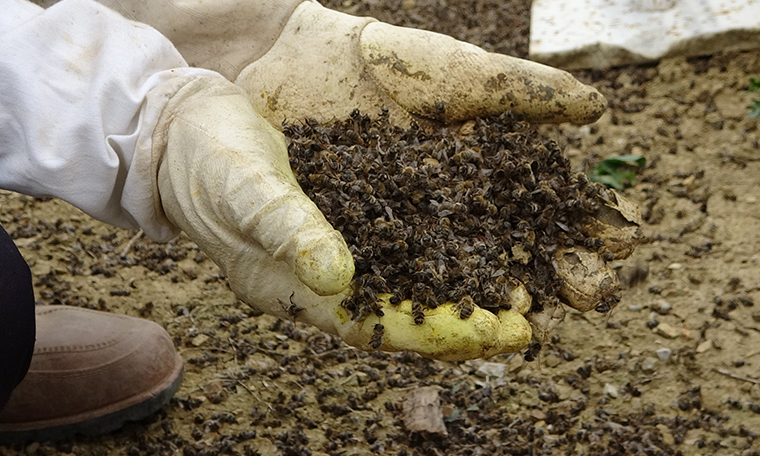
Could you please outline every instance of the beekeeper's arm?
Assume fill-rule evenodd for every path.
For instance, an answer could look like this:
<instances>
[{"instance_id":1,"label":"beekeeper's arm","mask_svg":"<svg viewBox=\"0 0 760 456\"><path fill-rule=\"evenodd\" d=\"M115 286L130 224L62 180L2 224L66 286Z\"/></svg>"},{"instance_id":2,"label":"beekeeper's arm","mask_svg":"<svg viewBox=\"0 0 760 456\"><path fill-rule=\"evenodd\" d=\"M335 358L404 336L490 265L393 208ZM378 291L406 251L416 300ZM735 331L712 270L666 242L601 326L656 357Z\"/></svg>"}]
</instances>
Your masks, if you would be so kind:
<instances>
[{"instance_id":1,"label":"beekeeper's arm","mask_svg":"<svg viewBox=\"0 0 760 456\"><path fill-rule=\"evenodd\" d=\"M213 71L188 67L168 40L149 26L131 22L99 4L85 0L65 0L45 10L20 0L0 0L3 13L0 17L0 187L36 196L50 195L63 198L98 219L125 228L142 228L154 240L168 240L183 229L227 274L234 293L262 311L314 324L324 331L340 335L350 344L368 348L373 326L352 322L340 305L354 272L352 258L340 234L331 228L314 204L301 192L289 167L284 137L253 110L243 90ZM415 350L425 355L451 359L462 359L521 349L530 337L530 329L521 315L513 311L500 320L484 311L464 322L452 312L429 320L417 328L401 310L386 313L383 350ZM292 316L291 300L302 310Z\"/></svg>"}]
</instances>

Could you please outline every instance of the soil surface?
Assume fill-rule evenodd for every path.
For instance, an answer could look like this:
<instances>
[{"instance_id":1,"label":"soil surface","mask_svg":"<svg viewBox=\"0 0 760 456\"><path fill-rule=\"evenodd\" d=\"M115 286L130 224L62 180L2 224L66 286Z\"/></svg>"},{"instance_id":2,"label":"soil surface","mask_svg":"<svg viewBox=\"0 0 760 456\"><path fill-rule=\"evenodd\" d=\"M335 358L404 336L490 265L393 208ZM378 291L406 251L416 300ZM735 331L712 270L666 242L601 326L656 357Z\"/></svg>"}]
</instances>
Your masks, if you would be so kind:
<instances>
[{"instance_id":1,"label":"soil surface","mask_svg":"<svg viewBox=\"0 0 760 456\"><path fill-rule=\"evenodd\" d=\"M0 192L0 223L12 234L33 270L39 304L65 304L148 318L165 326L186 362L185 382L172 402L155 416L106 436L59 444L36 443L0 448L0 455L219 455L356 455L361 454L422 455L566 454L749 455L760 453L760 191L759 121L747 118L748 78L760 74L760 51L684 60L671 58L656 65L577 73L578 77L598 87L610 101L611 109L593 126L541 127L542 133L558 142L577 170L588 170L603 157L625 153L643 154L649 162L636 185L623 193L643 207L645 241L630 259L619 264L622 280L630 285L611 314L570 312L536 361L528 363L519 354L461 363L432 362L413 354L365 353L305 325L258 314L235 299L217 268L184 236L164 245L100 223L63 202ZM496 51L526 56L529 1L378 1L356 3L348 0L330 6L396 23L444 32ZM404 398L424 385L438 387L445 432L410 431L402 419Z\"/></svg>"}]
</instances>

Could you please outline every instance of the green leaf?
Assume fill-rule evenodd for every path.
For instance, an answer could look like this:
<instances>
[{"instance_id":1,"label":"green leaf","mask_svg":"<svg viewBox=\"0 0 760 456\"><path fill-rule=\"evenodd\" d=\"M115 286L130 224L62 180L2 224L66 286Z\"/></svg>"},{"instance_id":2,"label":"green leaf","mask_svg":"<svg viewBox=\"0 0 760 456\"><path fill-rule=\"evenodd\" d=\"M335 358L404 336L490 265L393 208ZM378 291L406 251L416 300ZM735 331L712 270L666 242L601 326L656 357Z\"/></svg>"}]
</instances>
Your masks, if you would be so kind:
<instances>
[{"instance_id":1,"label":"green leaf","mask_svg":"<svg viewBox=\"0 0 760 456\"><path fill-rule=\"evenodd\" d=\"M635 154L627 154L629 155L612 156L601 161L588 175L590 180L618 190L623 190L626 185L635 185L635 170L642 168L646 162L645 157Z\"/></svg>"},{"instance_id":2,"label":"green leaf","mask_svg":"<svg viewBox=\"0 0 760 456\"><path fill-rule=\"evenodd\" d=\"M637 154L629 154L623 155L609 157L601 161L599 165L612 165L615 169L623 165L630 163L634 163L638 165L643 167L645 165L646 161L645 157Z\"/></svg>"},{"instance_id":3,"label":"green leaf","mask_svg":"<svg viewBox=\"0 0 760 456\"><path fill-rule=\"evenodd\" d=\"M760 92L760 79L752 78L750 78L750 85L748 90L751 92Z\"/></svg>"},{"instance_id":4,"label":"green leaf","mask_svg":"<svg viewBox=\"0 0 760 456\"><path fill-rule=\"evenodd\" d=\"M616 172L609 174L602 175L592 174L589 175L589 180L600 183L606 186L614 188L618 190L623 190L626 184L635 185L635 174L629 170L624 172Z\"/></svg>"}]
</instances>

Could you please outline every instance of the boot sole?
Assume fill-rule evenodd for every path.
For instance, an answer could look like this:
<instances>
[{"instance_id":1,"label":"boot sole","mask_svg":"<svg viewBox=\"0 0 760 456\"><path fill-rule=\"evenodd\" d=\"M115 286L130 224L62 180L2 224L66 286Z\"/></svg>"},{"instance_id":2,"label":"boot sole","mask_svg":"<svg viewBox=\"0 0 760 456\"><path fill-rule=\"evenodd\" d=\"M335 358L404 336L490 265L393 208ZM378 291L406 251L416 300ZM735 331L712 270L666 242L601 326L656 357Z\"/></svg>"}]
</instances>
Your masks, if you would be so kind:
<instances>
[{"instance_id":1,"label":"boot sole","mask_svg":"<svg viewBox=\"0 0 760 456\"><path fill-rule=\"evenodd\" d=\"M174 380L164 389L148 399L118 411L84 421L64 425L27 430L11 431L0 431L0 444L11 444L24 443L28 441L45 442L53 442L71 439L79 435L88 436L102 435L116 430L124 426L127 422L140 420L154 414L170 401L179 388L183 377L184 369L182 368Z\"/></svg>"}]
</instances>

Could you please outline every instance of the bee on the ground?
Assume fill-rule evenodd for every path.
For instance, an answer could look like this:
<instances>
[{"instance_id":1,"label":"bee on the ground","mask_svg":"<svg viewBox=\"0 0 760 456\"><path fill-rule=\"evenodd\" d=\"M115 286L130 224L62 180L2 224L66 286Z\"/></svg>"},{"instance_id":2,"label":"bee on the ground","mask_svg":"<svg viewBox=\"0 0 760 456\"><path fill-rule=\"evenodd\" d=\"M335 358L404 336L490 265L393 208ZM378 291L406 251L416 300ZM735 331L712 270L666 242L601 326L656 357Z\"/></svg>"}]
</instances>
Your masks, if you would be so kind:
<instances>
[{"instance_id":1,"label":"bee on the ground","mask_svg":"<svg viewBox=\"0 0 760 456\"><path fill-rule=\"evenodd\" d=\"M604 299L600 305L595 308L596 311L600 313L607 313L611 311L620 301L620 297L613 295Z\"/></svg>"},{"instance_id":2,"label":"bee on the ground","mask_svg":"<svg viewBox=\"0 0 760 456\"><path fill-rule=\"evenodd\" d=\"M421 302L416 299L414 299L412 303L412 314L414 321L415 325L420 325L424 323L424 313Z\"/></svg>"},{"instance_id":3,"label":"bee on the ground","mask_svg":"<svg viewBox=\"0 0 760 456\"><path fill-rule=\"evenodd\" d=\"M293 301L293 299L295 292L293 292L289 298L290 304L288 305L278 298L277 300L286 312L292 317L294 322L297 318L300 313L305 309L296 305Z\"/></svg>"},{"instance_id":4,"label":"bee on the ground","mask_svg":"<svg viewBox=\"0 0 760 456\"><path fill-rule=\"evenodd\" d=\"M458 304L453 308L456 313L458 310L460 319L464 320L469 318L472 314L474 310L475 306L473 299L469 296L465 296L460 299Z\"/></svg>"},{"instance_id":5,"label":"bee on the ground","mask_svg":"<svg viewBox=\"0 0 760 456\"><path fill-rule=\"evenodd\" d=\"M382 345L384 333L384 326L378 323L374 325L373 333L370 340L370 344L373 349L378 349Z\"/></svg>"},{"instance_id":6,"label":"bee on the ground","mask_svg":"<svg viewBox=\"0 0 760 456\"><path fill-rule=\"evenodd\" d=\"M541 344L540 344L536 342L531 344L523 355L525 361L531 362L531 361L535 360L536 356L537 356L541 349Z\"/></svg>"}]
</instances>

